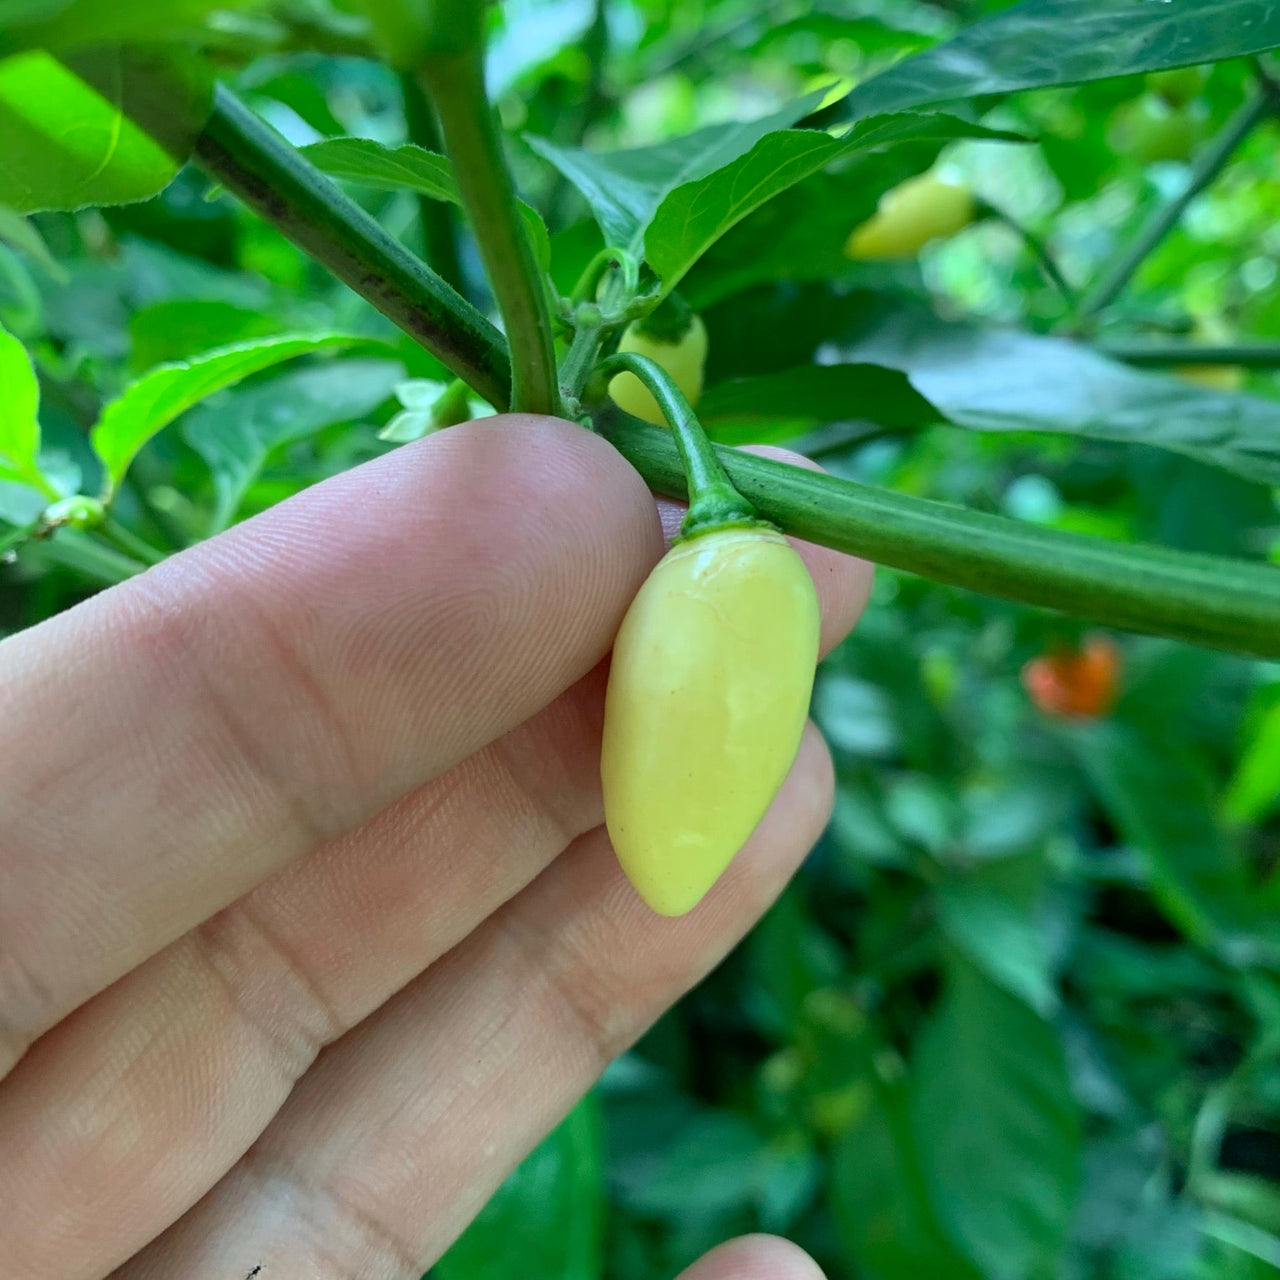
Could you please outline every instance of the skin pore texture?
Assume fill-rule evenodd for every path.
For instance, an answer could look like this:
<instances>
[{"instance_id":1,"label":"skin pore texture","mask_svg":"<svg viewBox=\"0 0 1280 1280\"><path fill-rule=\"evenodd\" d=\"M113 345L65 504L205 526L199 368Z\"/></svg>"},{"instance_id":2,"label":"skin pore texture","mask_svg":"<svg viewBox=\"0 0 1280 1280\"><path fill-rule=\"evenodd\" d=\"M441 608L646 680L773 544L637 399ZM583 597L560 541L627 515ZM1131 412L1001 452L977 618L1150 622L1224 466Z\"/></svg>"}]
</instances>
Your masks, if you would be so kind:
<instances>
[{"instance_id":1,"label":"skin pore texture","mask_svg":"<svg viewBox=\"0 0 1280 1280\"><path fill-rule=\"evenodd\" d=\"M608 649L627 606L664 549L662 527L678 517L600 437L556 419L507 416L457 426L337 477L0 646L0 1248L6 1280L228 1280L262 1266L261 1278L416 1280L607 1063L725 955L778 894L826 822L831 789L830 759L812 727L774 803L730 869L696 910L678 921L657 918L626 883L603 831L598 761ZM798 543L821 602L824 649L846 633L867 599L869 566ZM684 1280L814 1280L813 1264L785 1243L757 1239L711 1253Z\"/></svg>"}]
</instances>

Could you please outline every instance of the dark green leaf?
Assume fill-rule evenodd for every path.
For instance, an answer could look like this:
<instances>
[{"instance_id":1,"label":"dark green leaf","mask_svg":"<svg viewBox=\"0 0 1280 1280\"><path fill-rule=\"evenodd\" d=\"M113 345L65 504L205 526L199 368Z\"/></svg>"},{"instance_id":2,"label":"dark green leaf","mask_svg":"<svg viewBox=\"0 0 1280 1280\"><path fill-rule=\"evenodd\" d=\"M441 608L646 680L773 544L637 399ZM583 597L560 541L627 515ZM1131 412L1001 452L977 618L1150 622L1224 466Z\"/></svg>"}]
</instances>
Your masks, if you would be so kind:
<instances>
[{"instance_id":1,"label":"dark green leaf","mask_svg":"<svg viewBox=\"0 0 1280 1280\"><path fill-rule=\"evenodd\" d=\"M1001 988L1020 999L1042 1017L1052 1015L1059 1002L1040 925L1036 915L1008 897L981 884L953 878L940 885L935 898L939 924L951 943Z\"/></svg>"},{"instance_id":2,"label":"dark green leaf","mask_svg":"<svg viewBox=\"0 0 1280 1280\"><path fill-rule=\"evenodd\" d=\"M611 152L595 152L559 146L543 138L528 136L525 140L579 189L592 210L608 244L641 255L645 233L666 196L680 186L697 181L748 152L763 136L788 127L812 110L821 95L809 95L768 116L750 122L714 125L654 146Z\"/></svg>"},{"instance_id":3,"label":"dark green leaf","mask_svg":"<svg viewBox=\"0 0 1280 1280\"><path fill-rule=\"evenodd\" d=\"M755 378L741 378L722 383L709 390L699 402L699 416L716 439L728 443L787 438L828 422L865 421L888 427L912 428L938 421L940 416L910 385L903 373L872 364L852 365L808 365Z\"/></svg>"},{"instance_id":4,"label":"dark green leaf","mask_svg":"<svg viewBox=\"0 0 1280 1280\"><path fill-rule=\"evenodd\" d=\"M675 287L694 263L731 228L769 200L835 161L896 144L967 137L1020 142L1018 136L993 131L952 116L939 114L907 115L862 120L842 139L820 131L782 130L762 136L748 152L697 180L681 182L661 202L644 236L645 258L662 279L664 291Z\"/></svg>"},{"instance_id":5,"label":"dark green leaf","mask_svg":"<svg viewBox=\"0 0 1280 1280\"><path fill-rule=\"evenodd\" d=\"M1280 11L1268 0L1027 0L969 26L950 41L907 58L855 88L842 104L843 115L850 119L937 105L963 98L1069 84L1249 55L1280 47Z\"/></svg>"},{"instance_id":6,"label":"dark green leaf","mask_svg":"<svg viewBox=\"0 0 1280 1280\"><path fill-rule=\"evenodd\" d=\"M915 1089L913 1123L930 1197L944 1230L987 1277L1022 1277L1049 1273L1070 1228L1079 1175L1080 1119L1071 1091L1061 1044L1055 1028L968 963L957 958L949 965L943 1002L922 1035L914 1061Z\"/></svg>"},{"instance_id":7,"label":"dark green leaf","mask_svg":"<svg viewBox=\"0 0 1280 1280\"><path fill-rule=\"evenodd\" d=\"M210 467L217 494L211 532L222 530L233 520L246 492L274 448L307 437L334 424L355 420L374 411L388 398L404 371L399 362L383 360L345 360L291 371L261 385L239 390L220 403L200 406L183 423L182 436Z\"/></svg>"},{"instance_id":8,"label":"dark green leaf","mask_svg":"<svg viewBox=\"0 0 1280 1280\"><path fill-rule=\"evenodd\" d=\"M117 486L137 452L156 433L205 398L267 368L305 354L350 345L367 340L333 333L314 336L284 336L267 338L211 351L189 362L179 362L152 369L105 408L90 437L112 487Z\"/></svg>"},{"instance_id":9,"label":"dark green leaf","mask_svg":"<svg viewBox=\"0 0 1280 1280\"><path fill-rule=\"evenodd\" d=\"M439 1260L432 1274L440 1280L493 1280L497 1277L519 1277L529 1280L600 1280L604 1210L603 1157L599 1107L594 1095L590 1095L527 1157L448 1252Z\"/></svg>"},{"instance_id":10,"label":"dark green leaf","mask_svg":"<svg viewBox=\"0 0 1280 1280\"><path fill-rule=\"evenodd\" d=\"M979 1274L946 1238L933 1207L909 1117L909 1098L904 1084L876 1084L869 1109L844 1135L835 1155L832 1195L837 1227L851 1256L871 1280L979 1280Z\"/></svg>"},{"instance_id":11,"label":"dark green leaf","mask_svg":"<svg viewBox=\"0 0 1280 1280\"><path fill-rule=\"evenodd\" d=\"M1280 484L1280 404L1243 393L1218 392L1114 362L1087 347L1065 339L1014 331L943 323L923 311L904 309L880 316L872 332L842 348L844 359L902 369L915 389L956 425L987 431L1045 431L1169 449L1258 483Z\"/></svg>"},{"instance_id":12,"label":"dark green leaf","mask_svg":"<svg viewBox=\"0 0 1280 1280\"><path fill-rule=\"evenodd\" d=\"M1147 857L1154 892L1174 921L1200 944L1239 958L1258 955L1259 941L1249 933L1254 928L1265 937L1273 929L1259 916L1238 847L1216 818L1207 770L1187 752L1165 739L1155 741L1120 724L1102 722L1069 727L1064 734L1103 806L1127 840ZM1277 951L1273 942L1265 948L1270 953Z\"/></svg>"}]
</instances>

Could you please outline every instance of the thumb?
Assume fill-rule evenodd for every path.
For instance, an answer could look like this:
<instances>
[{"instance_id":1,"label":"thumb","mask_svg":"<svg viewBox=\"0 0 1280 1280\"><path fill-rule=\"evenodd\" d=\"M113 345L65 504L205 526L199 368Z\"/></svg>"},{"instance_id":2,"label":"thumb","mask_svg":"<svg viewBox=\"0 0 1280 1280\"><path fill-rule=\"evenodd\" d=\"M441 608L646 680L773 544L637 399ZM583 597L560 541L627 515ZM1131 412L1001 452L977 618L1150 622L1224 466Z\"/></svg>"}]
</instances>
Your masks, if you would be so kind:
<instances>
[{"instance_id":1,"label":"thumb","mask_svg":"<svg viewBox=\"0 0 1280 1280\"><path fill-rule=\"evenodd\" d=\"M823 1273L815 1262L799 1247L780 1237L764 1235L752 1235L734 1239L712 1250L683 1272L677 1280L824 1280Z\"/></svg>"}]
</instances>

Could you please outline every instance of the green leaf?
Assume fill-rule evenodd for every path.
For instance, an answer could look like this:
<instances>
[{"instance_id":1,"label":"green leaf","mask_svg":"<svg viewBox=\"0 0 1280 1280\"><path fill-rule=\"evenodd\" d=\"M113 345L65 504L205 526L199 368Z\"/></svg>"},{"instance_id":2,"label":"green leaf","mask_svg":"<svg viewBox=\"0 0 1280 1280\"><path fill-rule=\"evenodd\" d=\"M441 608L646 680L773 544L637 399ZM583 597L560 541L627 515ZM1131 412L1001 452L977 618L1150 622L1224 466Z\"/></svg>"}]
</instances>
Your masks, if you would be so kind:
<instances>
[{"instance_id":1,"label":"green leaf","mask_svg":"<svg viewBox=\"0 0 1280 1280\"><path fill-rule=\"evenodd\" d=\"M1258 483L1280 485L1280 410L1275 401L1240 393L1214 391L1114 362L1086 346L1061 338L942 322L920 308L880 313L867 335L840 348L843 359L883 365L906 372L913 387L955 425L983 431L1042 431L1168 449Z\"/></svg>"},{"instance_id":2,"label":"green leaf","mask_svg":"<svg viewBox=\"0 0 1280 1280\"><path fill-rule=\"evenodd\" d=\"M526 1277L530 1280L599 1280L602 1273L604 1208L603 1147L599 1106L594 1095L589 1095L575 1109L511 1175L469 1227L437 1263L431 1275L439 1280L492 1280L496 1277Z\"/></svg>"},{"instance_id":3,"label":"green leaf","mask_svg":"<svg viewBox=\"0 0 1280 1280\"><path fill-rule=\"evenodd\" d=\"M664 292L676 286L690 268L721 236L765 202L839 159L899 143L966 138L1025 141L1016 135L993 131L952 116L937 114L916 115L908 114L861 121L848 135L840 139L816 130L785 130L767 134L742 156L695 181L686 181L665 196L644 236L645 257L663 281Z\"/></svg>"},{"instance_id":4,"label":"green leaf","mask_svg":"<svg viewBox=\"0 0 1280 1280\"><path fill-rule=\"evenodd\" d=\"M994 889L962 880L949 880L940 885L935 900L940 927L953 945L1004 990L1017 997L1043 1018L1052 1014L1059 1005L1044 941L1037 917Z\"/></svg>"},{"instance_id":5,"label":"green leaf","mask_svg":"<svg viewBox=\"0 0 1280 1280\"><path fill-rule=\"evenodd\" d=\"M21 213L126 203L147 199L166 187L187 155L208 111L211 90L207 74L197 61L183 54L105 48L64 62L43 51L26 52L0 61L0 202ZM133 121L145 119L155 136Z\"/></svg>"},{"instance_id":6,"label":"green leaf","mask_svg":"<svg viewBox=\"0 0 1280 1280\"><path fill-rule=\"evenodd\" d=\"M219 403L201 405L188 416L182 427L183 438L209 464L217 498L211 532L217 532L231 524L247 491L274 449L339 423L357 420L374 411L387 399L405 371L397 360L346 360L292 370L259 385L238 390Z\"/></svg>"},{"instance_id":7,"label":"green leaf","mask_svg":"<svg viewBox=\"0 0 1280 1280\"><path fill-rule=\"evenodd\" d=\"M162 363L190 359L212 349L278 333L284 327L277 320L258 311L218 299L170 298L135 312L129 320L129 334L132 344L130 363L134 369L145 370Z\"/></svg>"},{"instance_id":8,"label":"green leaf","mask_svg":"<svg viewBox=\"0 0 1280 1280\"><path fill-rule=\"evenodd\" d=\"M787 438L824 423L863 420L887 427L918 427L939 421L939 413L913 389L903 373L871 364L847 365L806 365L758 377L734 379L714 386L699 400L699 416L707 430L720 442L733 443Z\"/></svg>"},{"instance_id":9,"label":"green leaf","mask_svg":"<svg viewBox=\"0 0 1280 1280\"><path fill-rule=\"evenodd\" d=\"M57 51L119 42L145 44L202 36L208 33L205 21L211 12L251 8L258 0L131 0L125 4L114 0L54 0L53 4L36 0L18 0L30 15L18 30L0 31L0 55L37 47Z\"/></svg>"},{"instance_id":10,"label":"green leaf","mask_svg":"<svg viewBox=\"0 0 1280 1280\"><path fill-rule=\"evenodd\" d=\"M1268 0L1026 0L967 27L950 41L908 57L856 87L843 102L842 113L846 120L936 105L963 98L1069 84L1245 56L1280 47L1280 11Z\"/></svg>"},{"instance_id":11,"label":"green leaf","mask_svg":"<svg viewBox=\"0 0 1280 1280\"><path fill-rule=\"evenodd\" d=\"M1020 1000L1010 995L966 961L955 957L949 965L942 1004L920 1036L914 1059L915 1093L912 1120L931 1201L945 1230L986 1277L1017 1277L1050 1274L1070 1228L1080 1171L1081 1125L1057 1031Z\"/></svg>"},{"instance_id":12,"label":"green leaf","mask_svg":"<svg viewBox=\"0 0 1280 1280\"><path fill-rule=\"evenodd\" d=\"M776 113L751 122L714 125L653 146L612 152L595 152L559 146L543 138L525 136L529 145L552 164L581 191L600 226L607 244L640 255L644 246L645 233L665 198L676 188L702 178L742 156L767 134L789 127L811 111L822 96L817 94L795 101Z\"/></svg>"},{"instance_id":13,"label":"green leaf","mask_svg":"<svg viewBox=\"0 0 1280 1280\"><path fill-rule=\"evenodd\" d=\"M911 1128L909 1094L904 1083L876 1083L872 1104L860 1120L845 1133L834 1156L832 1202L837 1229L850 1255L869 1280L943 1280L980 1280L979 1274L946 1237L939 1222L925 1180L920 1151Z\"/></svg>"},{"instance_id":14,"label":"green leaf","mask_svg":"<svg viewBox=\"0 0 1280 1280\"><path fill-rule=\"evenodd\" d=\"M412 143L392 148L365 138L335 138L311 144L300 149L311 162L332 177L381 190L393 191L404 190L461 206L461 199L449 160ZM548 270L551 256L549 234L545 223L538 212L522 201L520 207L540 265Z\"/></svg>"},{"instance_id":15,"label":"green leaf","mask_svg":"<svg viewBox=\"0 0 1280 1280\"><path fill-rule=\"evenodd\" d=\"M1274 932L1257 914L1241 854L1217 818L1207 771L1188 751L1163 738L1158 741L1115 722L1064 726L1063 734L1104 809L1127 840L1147 857L1153 892L1173 920L1196 942L1217 951L1255 950L1247 935L1252 928Z\"/></svg>"},{"instance_id":16,"label":"green leaf","mask_svg":"<svg viewBox=\"0 0 1280 1280\"><path fill-rule=\"evenodd\" d=\"M39 404L39 384L32 364L22 344L0 326L0 474L7 473L9 478L28 481L41 474L38 461L41 439L38 416Z\"/></svg>"},{"instance_id":17,"label":"green leaf","mask_svg":"<svg viewBox=\"0 0 1280 1280\"><path fill-rule=\"evenodd\" d=\"M350 335L328 334L313 336L285 336L263 339L211 351L191 361L162 365L148 372L105 408L89 439L102 462L112 489L118 484L138 450L155 434L206 397L231 386L251 375L301 355L367 341Z\"/></svg>"},{"instance_id":18,"label":"green leaf","mask_svg":"<svg viewBox=\"0 0 1280 1280\"><path fill-rule=\"evenodd\" d=\"M1242 825L1255 822L1272 812L1280 805L1280 698L1261 717L1237 765L1224 797L1222 811L1228 822Z\"/></svg>"},{"instance_id":19,"label":"green leaf","mask_svg":"<svg viewBox=\"0 0 1280 1280\"><path fill-rule=\"evenodd\" d=\"M52 16L69 5L73 0L0 0L0 29L18 26L24 24L34 23Z\"/></svg>"}]
</instances>

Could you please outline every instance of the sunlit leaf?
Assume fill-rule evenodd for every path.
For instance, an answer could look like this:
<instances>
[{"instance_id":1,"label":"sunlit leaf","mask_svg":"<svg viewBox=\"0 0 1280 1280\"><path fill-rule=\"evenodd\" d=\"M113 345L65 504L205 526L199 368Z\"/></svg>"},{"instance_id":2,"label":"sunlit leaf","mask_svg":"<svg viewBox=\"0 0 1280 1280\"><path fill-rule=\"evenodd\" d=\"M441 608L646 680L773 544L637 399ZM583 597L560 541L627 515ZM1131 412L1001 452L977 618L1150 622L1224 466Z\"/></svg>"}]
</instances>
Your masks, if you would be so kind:
<instances>
[{"instance_id":1,"label":"sunlit leaf","mask_svg":"<svg viewBox=\"0 0 1280 1280\"><path fill-rule=\"evenodd\" d=\"M351 345L365 340L348 335L330 333L317 336L284 336L264 339L215 350L193 360L160 366L144 375L105 408L89 439L105 467L110 486L117 485L140 448L155 434L206 397L231 386L250 375L305 354Z\"/></svg>"},{"instance_id":2,"label":"sunlit leaf","mask_svg":"<svg viewBox=\"0 0 1280 1280\"><path fill-rule=\"evenodd\" d=\"M43 50L21 53L0 62L0 202L20 213L126 203L146 199L166 187L187 155L208 110L210 85L199 64L177 53L150 53L133 50L101 49L62 62ZM145 121L150 132L134 121Z\"/></svg>"}]
</instances>

